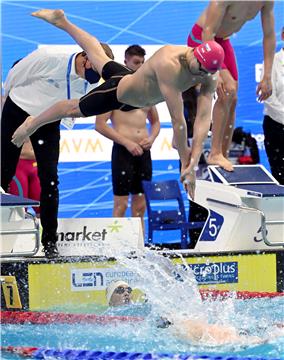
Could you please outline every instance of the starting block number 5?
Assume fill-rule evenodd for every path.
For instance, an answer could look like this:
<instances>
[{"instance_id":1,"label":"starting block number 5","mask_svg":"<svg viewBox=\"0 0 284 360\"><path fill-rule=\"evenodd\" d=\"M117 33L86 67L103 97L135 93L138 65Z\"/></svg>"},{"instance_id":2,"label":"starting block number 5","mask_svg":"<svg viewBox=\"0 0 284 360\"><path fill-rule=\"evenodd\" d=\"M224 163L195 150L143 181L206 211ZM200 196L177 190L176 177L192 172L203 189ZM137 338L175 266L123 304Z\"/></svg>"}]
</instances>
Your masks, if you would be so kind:
<instances>
[{"instance_id":1,"label":"starting block number 5","mask_svg":"<svg viewBox=\"0 0 284 360\"><path fill-rule=\"evenodd\" d=\"M4 297L7 309L12 309L10 308L17 309L21 309L22 307L16 279L15 276L1 276L0 279Z\"/></svg>"},{"instance_id":2,"label":"starting block number 5","mask_svg":"<svg viewBox=\"0 0 284 360\"><path fill-rule=\"evenodd\" d=\"M200 241L215 241L217 238L224 221L224 217L212 210L210 210L210 216L202 233L200 236Z\"/></svg>"}]
</instances>

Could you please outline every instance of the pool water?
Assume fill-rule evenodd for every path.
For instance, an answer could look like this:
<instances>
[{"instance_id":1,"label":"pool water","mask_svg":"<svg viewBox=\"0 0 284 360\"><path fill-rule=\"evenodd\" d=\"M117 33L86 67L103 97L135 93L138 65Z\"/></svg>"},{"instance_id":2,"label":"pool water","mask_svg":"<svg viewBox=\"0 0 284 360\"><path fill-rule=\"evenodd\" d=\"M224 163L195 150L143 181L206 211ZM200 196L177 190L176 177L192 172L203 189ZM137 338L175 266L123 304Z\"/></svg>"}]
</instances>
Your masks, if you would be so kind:
<instances>
[{"instance_id":1,"label":"pool water","mask_svg":"<svg viewBox=\"0 0 284 360\"><path fill-rule=\"evenodd\" d=\"M228 345L220 347L212 347L193 344L182 340L173 335L170 329L157 329L148 304L145 305L145 314L149 313L143 322L136 323L121 323L100 325L86 324L74 324L70 325L62 324L38 325L2 325L2 346L31 346L64 349L66 348L120 352L125 351L129 352L182 353L192 353L196 355L215 355L224 356L233 355L284 359L284 330L279 330L280 337L275 337L269 328L274 323L284 323L284 298L275 298L271 299L237 300L231 299L224 301L205 302L206 308L210 308L209 317L218 322L225 322L223 315L225 310L228 314L226 320L237 327L249 330L250 334L268 338L268 342L264 344L251 346L242 344ZM126 307L114 310L116 315L133 315L137 309L140 316L143 310L143 305L133 306ZM4 354L2 359L15 359L14 355Z\"/></svg>"},{"instance_id":2,"label":"pool water","mask_svg":"<svg viewBox=\"0 0 284 360\"><path fill-rule=\"evenodd\" d=\"M147 302L109 309L97 306L87 306L81 304L77 306L65 304L60 308L54 310L69 313L86 313L143 317L144 321L131 323L81 324L18 325L6 324L1 327L2 346L26 346L65 349L76 349L123 352L177 353L189 353L200 356L205 355L255 357L284 359L284 328L275 327L276 323L284 325L284 297L280 297L260 299L240 300L233 296L225 300L213 301L208 300L202 301L193 272L181 257L181 265L174 264L167 258L152 252L143 252L143 256L134 258L124 257L119 258L119 263L128 268L132 269L138 276L135 286L146 295ZM157 320L160 316L167 317L196 319L212 323L233 326L239 330L245 331L249 336L258 336L267 342L255 345L250 344L247 335L243 338L241 343L232 345L210 346L204 343L193 343L183 340L173 331L174 325L165 329L157 328ZM4 354L4 359L12 359L14 355Z\"/></svg>"}]
</instances>

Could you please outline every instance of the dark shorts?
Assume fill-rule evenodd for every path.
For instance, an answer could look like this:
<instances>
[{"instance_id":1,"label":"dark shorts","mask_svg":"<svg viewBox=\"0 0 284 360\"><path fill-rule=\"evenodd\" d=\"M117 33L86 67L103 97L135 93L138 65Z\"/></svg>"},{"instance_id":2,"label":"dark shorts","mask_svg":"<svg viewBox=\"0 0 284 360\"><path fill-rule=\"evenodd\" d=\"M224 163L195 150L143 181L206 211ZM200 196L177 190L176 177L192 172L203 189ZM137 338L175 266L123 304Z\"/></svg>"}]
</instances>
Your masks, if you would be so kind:
<instances>
[{"instance_id":1,"label":"dark shorts","mask_svg":"<svg viewBox=\"0 0 284 360\"><path fill-rule=\"evenodd\" d=\"M112 151L112 177L113 191L114 195L121 196L125 196L131 194L135 194L144 193L142 186L142 180L152 180L152 163L150 151L146 151L140 156L133 156L124 146L114 143Z\"/></svg>"},{"instance_id":2,"label":"dark shorts","mask_svg":"<svg viewBox=\"0 0 284 360\"><path fill-rule=\"evenodd\" d=\"M284 154L284 146L283 139L284 129L284 125L275 121L269 116L265 114L263 123L264 139L264 143L270 166L272 174L281 185L284 185L284 160L283 162Z\"/></svg>"},{"instance_id":3,"label":"dark shorts","mask_svg":"<svg viewBox=\"0 0 284 360\"><path fill-rule=\"evenodd\" d=\"M101 85L92 90L82 97L79 102L79 107L82 114L87 117L92 116L98 115L114 110L130 111L138 108L128 105L124 104L118 101L116 93L117 93L117 88L120 81L124 76L133 73L133 71L122 65L114 61L109 61L111 62L106 63L102 71L102 76L105 82Z\"/></svg>"}]
</instances>

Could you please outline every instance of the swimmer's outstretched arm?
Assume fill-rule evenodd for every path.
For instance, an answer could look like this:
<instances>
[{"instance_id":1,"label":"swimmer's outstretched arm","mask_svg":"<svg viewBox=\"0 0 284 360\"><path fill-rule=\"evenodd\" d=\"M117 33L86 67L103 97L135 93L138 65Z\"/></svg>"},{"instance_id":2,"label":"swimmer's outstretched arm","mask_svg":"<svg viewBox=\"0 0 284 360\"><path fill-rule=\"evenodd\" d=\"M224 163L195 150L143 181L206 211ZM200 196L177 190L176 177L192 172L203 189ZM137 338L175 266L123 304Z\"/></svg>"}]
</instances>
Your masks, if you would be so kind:
<instances>
[{"instance_id":1,"label":"swimmer's outstretched arm","mask_svg":"<svg viewBox=\"0 0 284 360\"><path fill-rule=\"evenodd\" d=\"M63 10L43 9L32 13L32 16L42 19L55 26L63 30L68 33L87 54L88 58L94 67L99 73L101 76L103 66L111 60L105 53L97 38L91 35L78 27L69 21L66 17Z\"/></svg>"},{"instance_id":2,"label":"swimmer's outstretched arm","mask_svg":"<svg viewBox=\"0 0 284 360\"><path fill-rule=\"evenodd\" d=\"M12 143L18 147L21 147L25 141L31 135L39 128L46 124L58 121L65 117L70 117L75 118L80 117L84 117L79 108L79 99L72 99L70 100L66 100L60 101L56 103L52 106L37 116L35 117L29 116L20 127L18 127L12 136Z\"/></svg>"},{"instance_id":3,"label":"swimmer's outstretched arm","mask_svg":"<svg viewBox=\"0 0 284 360\"><path fill-rule=\"evenodd\" d=\"M267 339L262 339L256 336L243 336L239 335L237 329L232 326L227 326L216 324L209 324L205 322L198 321L192 320L185 320L181 321L174 321L174 331L177 336L186 340L199 343L201 342L208 345L212 345L216 346L228 344L259 344L267 342Z\"/></svg>"}]
</instances>

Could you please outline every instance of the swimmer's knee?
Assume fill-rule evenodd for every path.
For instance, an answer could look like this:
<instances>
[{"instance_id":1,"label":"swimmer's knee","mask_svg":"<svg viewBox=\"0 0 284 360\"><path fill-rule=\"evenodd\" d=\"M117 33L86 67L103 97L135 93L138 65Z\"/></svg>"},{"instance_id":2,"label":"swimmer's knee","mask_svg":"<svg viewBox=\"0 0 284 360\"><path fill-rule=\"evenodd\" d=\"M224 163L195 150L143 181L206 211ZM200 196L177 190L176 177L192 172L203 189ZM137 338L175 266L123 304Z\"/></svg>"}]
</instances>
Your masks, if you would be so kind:
<instances>
[{"instance_id":1,"label":"swimmer's knee","mask_svg":"<svg viewBox=\"0 0 284 360\"><path fill-rule=\"evenodd\" d=\"M79 99L71 99L66 101L68 101L68 103L66 103L66 109L65 114L66 112L66 117L84 117L84 116L81 111L79 105Z\"/></svg>"},{"instance_id":2,"label":"swimmer's knee","mask_svg":"<svg viewBox=\"0 0 284 360\"><path fill-rule=\"evenodd\" d=\"M79 108L79 99L70 99L68 102L68 108L71 110L75 110L73 109Z\"/></svg>"},{"instance_id":3,"label":"swimmer's knee","mask_svg":"<svg viewBox=\"0 0 284 360\"><path fill-rule=\"evenodd\" d=\"M229 94L232 99L236 97L237 95L238 87L238 83L232 78L227 78L224 82L224 87Z\"/></svg>"}]
</instances>

